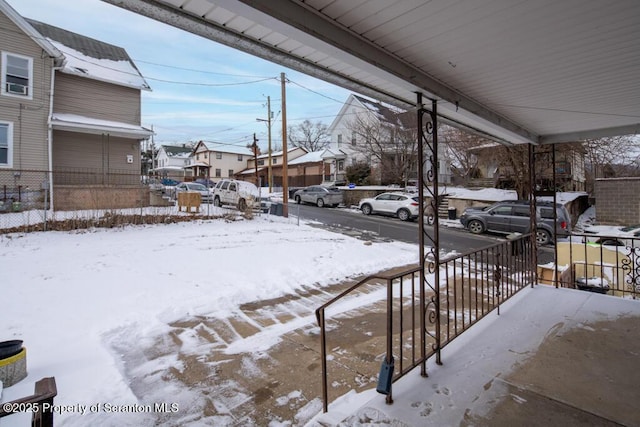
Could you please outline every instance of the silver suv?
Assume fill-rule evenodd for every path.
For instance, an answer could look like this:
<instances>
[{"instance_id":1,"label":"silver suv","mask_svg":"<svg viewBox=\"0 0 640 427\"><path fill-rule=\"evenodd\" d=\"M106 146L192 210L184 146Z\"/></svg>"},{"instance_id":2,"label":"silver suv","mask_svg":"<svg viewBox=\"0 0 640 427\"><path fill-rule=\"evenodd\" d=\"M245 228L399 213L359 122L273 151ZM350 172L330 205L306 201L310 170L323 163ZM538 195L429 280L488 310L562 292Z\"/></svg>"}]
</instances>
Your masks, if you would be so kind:
<instances>
[{"instance_id":1,"label":"silver suv","mask_svg":"<svg viewBox=\"0 0 640 427\"><path fill-rule=\"evenodd\" d=\"M460 221L464 227L474 234L480 234L486 232L493 232L507 234L517 232L525 234L530 232L530 207L528 201L503 201L484 208L467 208L460 217ZM536 240L541 246L552 242L554 229L553 224L553 202L536 201L537 221ZM555 230L558 237L568 237L571 233L571 220L567 209L561 204L556 204L557 223Z\"/></svg>"}]
</instances>

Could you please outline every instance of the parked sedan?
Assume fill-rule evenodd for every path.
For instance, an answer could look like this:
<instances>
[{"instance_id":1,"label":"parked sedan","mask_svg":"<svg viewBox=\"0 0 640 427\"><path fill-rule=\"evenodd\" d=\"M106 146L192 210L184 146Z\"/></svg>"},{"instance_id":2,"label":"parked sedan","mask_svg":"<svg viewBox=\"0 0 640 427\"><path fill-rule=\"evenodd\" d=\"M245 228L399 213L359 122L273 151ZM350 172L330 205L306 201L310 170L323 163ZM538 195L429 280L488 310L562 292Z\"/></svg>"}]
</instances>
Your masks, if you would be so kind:
<instances>
[{"instance_id":1,"label":"parked sedan","mask_svg":"<svg viewBox=\"0 0 640 427\"><path fill-rule=\"evenodd\" d=\"M309 203L314 204L319 207L330 206L335 207L343 202L343 196L342 191L334 187L310 186L299 190L294 193L294 199L296 203Z\"/></svg>"},{"instance_id":2,"label":"parked sedan","mask_svg":"<svg viewBox=\"0 0 640 427\"><path fill-rule=\"evenodd\" d=\"M636 224L634 225L625 227L613 226L588 226L584 228L584 232L587 242L591 242L608 246L620 246L635 247L640 246L640 224Z\"/></svg>"},{"instance_id":3,"label":"parked sedan","mask_svg":"<svg viewBox=\"0 0 640 427\"><path fill-rule=\"evenodd\" d=\"M373 198L366 198L359 201L359 209L366 215L375 214L394 215L403 221L413 220L419 216L419 199L417 195L395 192L383 193Z\"/></svg>"},{"instance_id":4,"label":"parked sedan","mask_svg":"<svg viewBox=\"0 0 640 427\"><path fill-rule=\"evenodd\" d=\"M213 203L213 196L209 191L207 187L201 184L193 182L184 182L179 184L175 188L175 197L177 200L177 195L182 192L199 192L201 195L201 203Z\"/></svg>"}]
</instances>

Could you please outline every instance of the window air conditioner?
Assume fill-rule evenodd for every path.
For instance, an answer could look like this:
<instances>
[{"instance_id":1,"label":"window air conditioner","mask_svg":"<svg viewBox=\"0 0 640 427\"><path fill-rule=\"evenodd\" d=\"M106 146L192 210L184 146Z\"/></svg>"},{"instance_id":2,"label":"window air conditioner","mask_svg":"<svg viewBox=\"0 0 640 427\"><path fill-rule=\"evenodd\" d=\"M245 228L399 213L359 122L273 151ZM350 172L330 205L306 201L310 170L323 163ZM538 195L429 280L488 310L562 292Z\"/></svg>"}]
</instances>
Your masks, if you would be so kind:
<instances>
[{"instance_id":1,"label":"window air conditioner","mask_svg":"<svg viewBox=\"0 0 640 427\"><path fill-rule=\"evenodd\" d=\"M28 91L28 87L27 86L14 83L7 83L6 86L7 93L23 95L27 95Z\"/></svg>"}]
</instances>

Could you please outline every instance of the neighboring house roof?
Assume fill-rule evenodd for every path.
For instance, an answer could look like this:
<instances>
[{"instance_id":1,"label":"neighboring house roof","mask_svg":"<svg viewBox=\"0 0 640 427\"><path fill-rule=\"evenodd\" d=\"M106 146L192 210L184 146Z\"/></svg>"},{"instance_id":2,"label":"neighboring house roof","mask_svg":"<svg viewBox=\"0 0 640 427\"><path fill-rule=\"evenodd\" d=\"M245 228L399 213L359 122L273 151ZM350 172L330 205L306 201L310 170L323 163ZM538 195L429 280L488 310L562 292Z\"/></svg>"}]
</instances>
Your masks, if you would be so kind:
<instances>
[{"instance_id":1,"label":"neighboring house roof","mask_svg":"<svg viewBox=\"0 0 640 427\"><path fill-rule=\"evenodd\" d=\"M380 103L362 97L354 94L350 94L343 106L329 128L330 133L333 133L336 127L342 120L347 113L348 108L355 104L355 106L367 111L377 120L383 125L396 126L400 128L408 129L415 128L415 116L410 112L406 112L391 108Z\"/></svg>"},{"instance_id":2,"label":"neighboring house roof","mask_svg":"<svg viewBox=\"0 0 640 427\"><path fill-rule=\"evenodd\" d=\"M323 151L321 155L323 159L343 159L347 157L347 153L346 153L341 149L328 148L324 150Z\"/></svg>"},{"instance_id":3,"label":"neighboring house roof","mask_svg":"<svg viewBox=\"0 0 640 427\"><path fill-rule=\"evenodd\" d=\"M293 152L297 150L303 150L306 154L307 152L308 151L304 148L295 146L297 147L288 148L287 153L288 154ZM282 156L284 152L285 151L281 150L276 152L275 151L271 153L271 156L274 157ZM268 153L266 154L262 154L257 157L259 159L263 159L268 158Z\"/></svg>"},{"instance_id":4,"label":"neighboring house roof","mask_svg":"<svg viewBox=\"0 0 640 427\"><path fill-rule=\"evenodd\" d=\"M127 87L143 90L151 90L149 86L127 53L125 49L34 20L24 19L40 34L39 39L44 40L53 46L64 55L65 60L62 72Z\"/></svg>"},{"instance_id":5,"label":"neighboring house roof","mask_svg":"<svg viewBox=\"0 0 640 427\"><path fill-rule=\"evenodd\" d=\"M246 155L253 156L253 152L248 147L244 146L240 146L231 144L217 142L201 141L197 144L203 144L207 149L209 151L225 153Z\"/></svg>"},{"instance_id":6,"label":"neighboring house roof","mask_svg":"<svg viewBox=\"0 0 640 427\"><path fill-rule=\"evenodd\" d=\"M0 11L6 16L50 56L56 59L56 66L62 65L64 58L63 54L49 41L42 37L34 27L24 18L20 15L3 0L0 0Z\"/></svg>"},{"instance_id":7,"label":"neighboring house roof","mask_svg":"<svg viewBox=\"0 0 640 427\"><path fill-rule=\"evenodd\" d=\"M51 123L54 129L63 131L80 132L91 134L98 134L107 133L113 136L119 137L139 139L145 139L153 135L153 131L140 126L126 123L96 119L73 114L68 114L54 113L51 119Z\"/></svg>"},{"instance_id":8,"label":"neighboring house roof","mask_svg":"<svg viewBox=\"0 0 640 427\"><path fill-rule=\"evenodd\" d=\"M191 156L193 149L189 147L183 146L161 145L161 149L165 151L167 157L178 158L187 158Z\"/></svg>"},{"instance_id":9,"label":"neighboring house roof","mask_svg":"<svg viewBox=\"0 0 640 427\"><path fill-rule=\"evenodd\" d=\"M322 154L327 150L316 151L307 153L303 155L288 162L289 165L301 164L306 163L316 163L324 161L323 160Z\"/></svg>"}]
</instances>

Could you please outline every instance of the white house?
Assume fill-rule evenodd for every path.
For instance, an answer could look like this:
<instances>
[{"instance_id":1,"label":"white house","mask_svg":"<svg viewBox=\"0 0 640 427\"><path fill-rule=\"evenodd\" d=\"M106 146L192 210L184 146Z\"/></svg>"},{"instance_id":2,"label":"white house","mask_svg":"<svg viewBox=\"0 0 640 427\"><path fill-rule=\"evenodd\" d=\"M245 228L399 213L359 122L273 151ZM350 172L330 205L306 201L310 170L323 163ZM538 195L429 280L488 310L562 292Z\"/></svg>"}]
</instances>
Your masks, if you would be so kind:
<instances>
[{"instance_id":1,"label":"white house","mask_svg":"<svg viewBox=\"0 0 640 427\"><path fill-rule=\"evenodd\" d=\"M153 172L160 176L181 179L192 174L191 169L187 169L190 163L191 155L193 151L192 147L185 144L179 146L167 145L162 145L159 149L155 161Z\"/></svg>"},{"instance_id":2,"label":"white house","mask_svg":"<svg viewBox=\"0 0 640 427\"><path fill-rule=\"evenodd\" d=\"M397 148L398 144L394 143L394 131L415 132L415 120L411 113L405 113L351 93L329 128L331 141L323 157L331 166L330 177L329 181L345 181L345 168L357 162L366 162L376 171L374 178L377 182L385 181L384 168L393 168L393 162L389 165L381 165L380 156L392 158L399 155ZM415 159L412 166L402 173L404 180L410 180L417 179L417 141L414 147L409 147L414 151L403 154ZM451 182L450 168L446 160L440 158L439 171L439 181L445 184ZM374 144L368 143L367 130L372 133L376 133L375 137L383 144L388 144L389 148L381 149L382 153L374 153L369 147ZM369 128L363 131L363 127Z\"/></svg>"}]
</instances>

